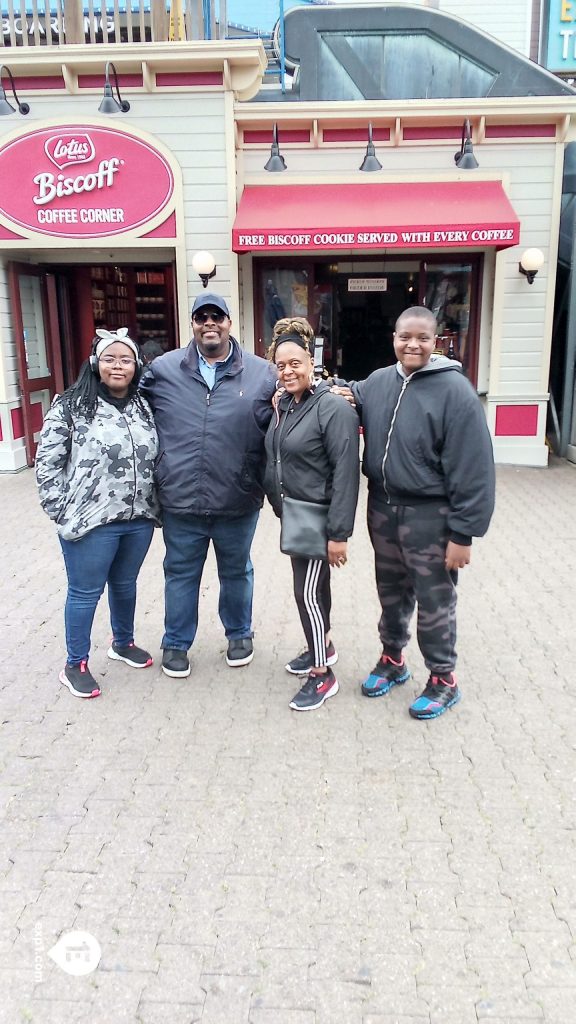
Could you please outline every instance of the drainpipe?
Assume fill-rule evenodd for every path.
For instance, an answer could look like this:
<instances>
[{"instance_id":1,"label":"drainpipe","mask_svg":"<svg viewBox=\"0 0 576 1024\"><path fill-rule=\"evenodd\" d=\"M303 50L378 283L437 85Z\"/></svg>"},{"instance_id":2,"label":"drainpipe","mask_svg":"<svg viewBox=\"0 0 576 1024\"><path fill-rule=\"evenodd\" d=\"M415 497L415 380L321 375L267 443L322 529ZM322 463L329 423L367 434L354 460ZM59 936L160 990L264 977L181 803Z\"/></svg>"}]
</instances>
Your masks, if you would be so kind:
<instances>
[{"instance_id":1,"label":"drainpipe","mask_svg":"<svg viewBox=\"0 0 576 1024\"><path fill-rule=\"evenodd\" d=\"M284 0L280 0L279 5L279 14L280 56L280 70L281 92L285 94L285 38L284 15Z\"/></svg>"},{"instance_id":2,"label":"drainpipe","mask_svg":"<svg viewBox=\"0 0 576 1024\"><path fill-rule=\"evenodd\" d=\"M576 354L576 227L573 209L576 199L569 204L566 213L571 219L570 227L572 240L571 251L566 345L564 383L561 418L560 445L559 455L565 459L571 435L574 394ZM563 195L576 196L576 141L567 145L565 149L563 181Z\"/></svg>"}]
</instances>

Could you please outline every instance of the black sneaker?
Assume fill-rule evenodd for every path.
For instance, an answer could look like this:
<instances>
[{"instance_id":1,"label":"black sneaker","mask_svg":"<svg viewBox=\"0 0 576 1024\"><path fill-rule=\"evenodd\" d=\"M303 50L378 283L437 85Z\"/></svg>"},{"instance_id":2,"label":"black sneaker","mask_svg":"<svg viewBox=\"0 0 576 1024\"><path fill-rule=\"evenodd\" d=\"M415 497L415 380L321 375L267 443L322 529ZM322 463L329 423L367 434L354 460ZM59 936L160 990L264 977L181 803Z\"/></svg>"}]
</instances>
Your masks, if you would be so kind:
<instances>
[{"instance_id":1,"label":"black sneaker","mask_svg":"<svg viewBox=\"0 0 576 1024\"><path fill-rule=\"evenodd\" d=\"M310 674L300 690L294 697L288 706L293 709L299 711L305 711L317 709L330 697L338 693L339 685L330 667L327 672L321 675Z\"/></svg>"},{"instance_id":2,"label":"black sneaker","mask_svg":"<svg viewBox=\"0 0 576 1024\"><path fill-rule=\"evenodd\" d=\"M153 658L148 652L138 647L132 642L124 646L118 645L114 640L107 653L109 659L122 661L134 668L139 669L149 667L153 664Z\"/></svg>"},{"instance_id":3,"label":"black sneaker","mask_svg":"<svg viewBox=\"0 0 576 1024\"><path fill-rule=\"evenodd\" d=\"M375 697L386 694L396 685L404 684L411 676L402 655L400 661L395 661L388 654L383 654L370 674L362 684L361 689L363 694L368 697Z\"/></svg>"},{"instance_id":4,"label":"black sneaker","mask_svg":"<svg viewBox=\"0 0 576 1024\"><path fill-rule=\"evenodd\" d=\"M461 696L453 673L449 673L445 678L431 674L423 692L409 708L410 715L417 719L430 719L438 717L460 700Z\"/></svg>"},{"instance_id":5,"label":"black sneaker","mask_svg":"<svg viewBox=\"0 0 576 1024\"><path fill-rule=\"evenodd\" d=\"M314 660L310 651L308 649L285 665L285 669L290 673L296 675L308 675L311 670L314 666ZM338 655L331 640L326 648L326 666L333 666L338 660Z\"/></svg>"},{"instance_id":6,"label":"black sneaker","mask_svg":"<svg viewBox=\"0 0 576 1024\"><path fill-rule=\"evenodd\" d=\"M233 639L229 641L226 659L227 664L232 667L240 667L249 664L252 660L254 655L252 638L242 638L240 639Z\"/></svg>"},{"instance_id":7,"label":"black sneaker","mask_svg":"<svg viewBox=\"0 0 576 1024\"><path fill-rule=\"evenodd\" d=\"M186 651L177 649L166 648L163 652L162 661L162 670L166 675L176 678L181 678L189 676L190 672L190 666Z\"/></svg>"},{"instance_id":8,"label":"black sneaker","mask_svg":"<svg viewBox=\"0 0 576 1024\"><path fill-rule=\"evenodd\" d=\"M92 675L88 667L87 661L83 660L78 664L66 664L64 668L59 675L60 682L67 687L73 695L82 698L91 698L98 697L101 693L101 689Z\"/></svg>"}]
</instances>

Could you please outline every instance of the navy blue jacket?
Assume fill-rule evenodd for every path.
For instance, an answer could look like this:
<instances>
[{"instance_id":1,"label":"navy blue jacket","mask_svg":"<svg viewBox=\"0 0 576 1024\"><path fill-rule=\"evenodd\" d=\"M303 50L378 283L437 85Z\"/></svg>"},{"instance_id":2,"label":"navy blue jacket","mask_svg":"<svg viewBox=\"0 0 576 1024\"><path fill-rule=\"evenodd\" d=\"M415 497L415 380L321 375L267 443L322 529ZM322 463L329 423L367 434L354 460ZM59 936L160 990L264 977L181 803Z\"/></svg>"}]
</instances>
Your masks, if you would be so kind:
<instances>
[{"instance_id":1,"label":"navy blue jacket","mask_svg":"<svg viewBox=\"0 0 576 1024\"><path fill-rule=\"evenodd\" d=\"M178 514L241 516L261 507L263 499L264 439L272 413L271 399L276 385L276 369L264 359L243 351L232 337L233 353L224 366L218 368L214 387L210 391L200 372L196 343L192 340L187 348L171 351L153 361L143 375L140 386L152 408L159 437L159 452L156 474L160 503L163 509Z\"/></svg>"}]
</instances>

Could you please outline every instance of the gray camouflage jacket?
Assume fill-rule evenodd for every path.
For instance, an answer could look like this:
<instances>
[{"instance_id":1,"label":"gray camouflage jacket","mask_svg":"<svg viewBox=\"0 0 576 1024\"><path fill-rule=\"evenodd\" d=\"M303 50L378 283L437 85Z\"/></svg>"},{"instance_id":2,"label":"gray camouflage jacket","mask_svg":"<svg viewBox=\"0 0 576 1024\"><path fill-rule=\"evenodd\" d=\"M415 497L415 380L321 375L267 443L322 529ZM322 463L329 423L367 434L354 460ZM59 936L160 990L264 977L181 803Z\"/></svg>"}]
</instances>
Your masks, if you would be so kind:
<instances>
[{"instance_id":1,"label":"gray camouflage jacket","mask_svg":"<svg viewBox=\"0 0 576 1024\"><path fill-rule=\"evenodd\" d=\"M99 525L142 517L159 521L159 508L154 480L154 465L158 450L158 442L153 420L147 421L136 403L130 401L123 411L99 397L95 417L91 423L74 411L72 432L68 425L61 397L57 395L44 420L36 457L36 476L42 508L57 525L60 538L73 542Z\"/></svg>"}]
</instances>

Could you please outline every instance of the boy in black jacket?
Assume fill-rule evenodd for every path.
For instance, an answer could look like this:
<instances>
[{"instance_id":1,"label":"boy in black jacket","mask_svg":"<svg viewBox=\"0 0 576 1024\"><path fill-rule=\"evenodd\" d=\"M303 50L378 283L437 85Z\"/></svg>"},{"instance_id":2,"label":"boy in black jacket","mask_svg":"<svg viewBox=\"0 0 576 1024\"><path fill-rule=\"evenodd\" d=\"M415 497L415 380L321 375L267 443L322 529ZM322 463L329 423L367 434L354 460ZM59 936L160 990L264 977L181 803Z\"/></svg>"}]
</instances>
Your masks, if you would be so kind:
<instances>
[{"instance_id":1,"label":"boy in black jacket","mask_svg":"<svg viewBox=\"0 0 576 1024\"><path fill-rule=\"evenodd\" d=\"M475 391L462 373L460 364L434 354L437 325L433 314L424 307L413 307L400 314L393 338L398 364L374 372L366 380L350 384L364 430L365 448L362 470L369 479L368 527L375 554L376 581L382 612L379 625L383 654L361 688L368 698L382 695L411 678L402 653L409 639L409 623L417 602L417 638L430 675L424 691L408 709L414 719L436 718L461 699L454 672L456 660L456 572L470 562L472 537L485 534L493 512L495 478L492 445L484 413Z\"/></svg>"}]
</instances>

